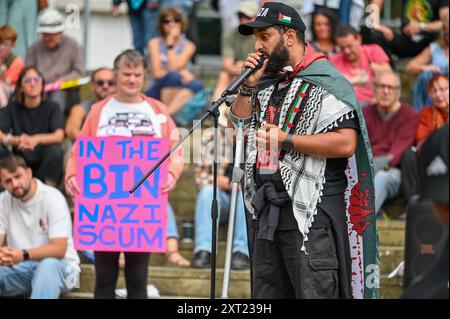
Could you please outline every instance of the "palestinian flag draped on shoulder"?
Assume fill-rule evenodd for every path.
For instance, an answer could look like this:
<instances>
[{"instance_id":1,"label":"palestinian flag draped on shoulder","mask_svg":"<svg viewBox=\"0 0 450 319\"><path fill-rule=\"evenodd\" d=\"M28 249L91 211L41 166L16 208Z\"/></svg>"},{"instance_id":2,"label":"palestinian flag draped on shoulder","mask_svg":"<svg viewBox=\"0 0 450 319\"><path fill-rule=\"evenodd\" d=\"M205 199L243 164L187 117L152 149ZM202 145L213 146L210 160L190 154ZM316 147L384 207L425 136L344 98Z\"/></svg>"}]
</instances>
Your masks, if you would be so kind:
<instances>
[{"instance_id":1,"label":"palestinian flag draped on shoulder","mask_svg":"<svg viewBox=\"0 0 450 319\"><path fill-rule=\"evenodd\" d=\"M353 157L349 159L349 163L346 173L348 181L348 186L345 194L349 236L352 259L352 285L354 298L361 299L378 298L379 292L380 272L376 225L374 184L373 161L372 152L364 119L361 109L358 104L351 84L327 60L318 59L309 64L307 68L297 73L295 77L299 77L303 80L322 87L355 110L357 114L361 132L358 138L358 143L356 151Z\"/></svg>"}]
</instances>

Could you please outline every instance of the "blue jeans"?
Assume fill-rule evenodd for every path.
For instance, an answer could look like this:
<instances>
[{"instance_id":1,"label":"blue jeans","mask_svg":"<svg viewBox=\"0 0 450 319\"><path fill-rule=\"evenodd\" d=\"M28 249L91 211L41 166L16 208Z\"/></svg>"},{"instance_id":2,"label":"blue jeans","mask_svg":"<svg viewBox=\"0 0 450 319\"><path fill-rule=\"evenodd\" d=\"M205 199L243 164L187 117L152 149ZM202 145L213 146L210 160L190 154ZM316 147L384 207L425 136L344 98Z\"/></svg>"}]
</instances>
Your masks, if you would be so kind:
<instances>
[{"instance_id":1,"label":"blue jeans","mask_svg":"<svg viewBox=\"0 0 450 319\"><path fill-rule=\"evenodd\" d=\"M167 238L174 238L179 239L178 229L177 228L176 219L173 208L172 207L169 202L168 206L168 210L167 229Z\"/></svg>"},{"instance_id":2,"label":"blue jeans","mask_svg":"<svg viewBox=\"0 0 450 319\"><path fill-rule=\"evenodd\" d=\"M40 261L26 261L18 264L12 267L0 266L0 296L5 297L10 297L30 295L32 299L57 299L63 293L67 293L77 285L78 281L78 275L75 269L65 261L53 258L46 258Z\"/></svg>"},{"instance_id":3,"label":"blue jeans","mask_svg":"<svg viewBox=\"0 0 450 319\"><path fill-rule=\"evenodd\" d=\"M212 234L211 206L213 195L213 185L208 185L201 189L197 197L195 213L195 241L194 254L202 250L204 251L211 252ZM248 249L247 232L244 205L242 194L243 193L239 192L237 198L235 222L232 252L240 252L248 256ZM225 213L228 218L229 209L231 198L231 194L218 189L217 196L219 211L219 217L226 217L220 213Z\"/></svg>"},{"instance_id":4,"label":"blue jeans","mask_svg":"<svg viewBox=\"0 0 450 319\"><path fill-rule=\"evenodd\" d=\"M183 83L181 76L178 72L173 71L168 73L163 77L159 79L154 80L152 87L146 92L147 96L160 100L161 98L161 93L162 89L167 88L184 88L188 89L194 93L194 94L200 91L204 87L201 81L195 79L188 83Z\"/></svg>"},{"instance_id":5,"label":"blue jeans","mask_svg":"<svg viewBox=\"0 0 450 319\"><path fill-rule=\"evenodd\" d=\"M392 168L386 171L382 170L378 171L375 175L375 210L376 214L378 214L386 200L391 199L399 195L401 182L401 173L400 169L396 168Z\"/></svg>"},{"instance_id":6,"label":"blue jeans","mask_svg":"<svg viewBox=\"0 0 450 319\"><path fill-rule=\"evenodd\" d=\"M133 35L133 44L134 48L143 54L147 59L148 55L147 45L149 40L153 38L158 36L157 22L159 14L159 10L150 10L144 7L139 13L133 14L129 14L129 17Z\"/></svg>"},{"instance_id":7,"label":"blue jeans","mask_svg":"<svg viewBox=\"0 0 450 319\"><path fill-rule=\"evenodd\" d=\"M160 10L170 7L174 7L178 9L183 15L186 19L188 18L192 10L194 2L194 0L164 0L160 5Z\"/></svg>"}]
</instances>

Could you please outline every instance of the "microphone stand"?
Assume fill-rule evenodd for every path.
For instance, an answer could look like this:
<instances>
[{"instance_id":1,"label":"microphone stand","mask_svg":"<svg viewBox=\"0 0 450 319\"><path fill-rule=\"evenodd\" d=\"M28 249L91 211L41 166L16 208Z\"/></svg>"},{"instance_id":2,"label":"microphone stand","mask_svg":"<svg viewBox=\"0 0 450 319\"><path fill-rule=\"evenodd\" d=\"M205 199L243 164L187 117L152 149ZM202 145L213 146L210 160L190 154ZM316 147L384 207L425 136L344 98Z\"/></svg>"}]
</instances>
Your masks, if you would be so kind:
<instances>
[{"instance_id":1,"label":"microphone stand","mask_svg":"<svg viewBox=\"0 0 450 319\"><path fill-rule=\"evenodd\" d=\"M246 68L225 90L217 101L213 102L211 106L198 122L196 122L186 135L169 150L148 172L139 182L135 184L129 192L134 193L157 168L195 131L210 115L214 117L214 152L213 175L213 197L211 209L212 229L211 273L211 289L210 293L211 299L215 299L216 262L217 240L217 226L218 212L217 189L217 162L218 120L219 114L218 107L226 101L228 96L236 92L240 86L254 71L262 66L264 61L267 57L263 55L255 68ZM239 146L239 152L237 149L235 159L237 159L233 168L232 189L234 192L231 203L232 212L230 209L230 223L232 222L231 230L228 234L232 242L234 226L235 212L238 184L243 175L243 171L240 168L240 163L243 146L243 121L242 124L242 137ZM232 246L228 238L227 243L227 262L225 266L227 271L224 272L224 288L226 290L225 296L228 291L229 272ZM233 103L227 103L228 107Z\"/></svg>"},{"instance_id":2,"label":"microphone stand","mask_svg":"<svg viewBox=\"0 0 450 319\"><path fill-rule=\"evenodd\" d=\"M229 217L226 250L224 271L223 280L222 293L221 298L228 298L228 295L231 265L232 251L234 232L238 191L239 184L244 174L244 171L241 167L241 163L244 147L244 120L240 119L237 126L236 145L232 178L232 191L231 195Z\"/></svg>"},{"instance_id":3,"label":"microphone stand","mask_svg":"<svg viewBox=\"0 0 450 319\"><path fill-rule=\"evenodd\" d=\"M233 88L235 83L225 90L217 101L213 102L210 107L200 120L196 121L188 133L184 136L163 156L160 159L139 182L137 182L129 192L133 193L144 183L147 178L155 172L158 168L170 155L176 151L176 150L209 116L213 116L214 122L214 152L213 175L213 197L211 209L212 229L212 240L211 263L211 279L210 298L215 299L216 264L217 240L217 228L218 212L217 189L217 154L218 128L219 106L226 101L227 97L234 92Z\"/></svg>"}]
</instances>

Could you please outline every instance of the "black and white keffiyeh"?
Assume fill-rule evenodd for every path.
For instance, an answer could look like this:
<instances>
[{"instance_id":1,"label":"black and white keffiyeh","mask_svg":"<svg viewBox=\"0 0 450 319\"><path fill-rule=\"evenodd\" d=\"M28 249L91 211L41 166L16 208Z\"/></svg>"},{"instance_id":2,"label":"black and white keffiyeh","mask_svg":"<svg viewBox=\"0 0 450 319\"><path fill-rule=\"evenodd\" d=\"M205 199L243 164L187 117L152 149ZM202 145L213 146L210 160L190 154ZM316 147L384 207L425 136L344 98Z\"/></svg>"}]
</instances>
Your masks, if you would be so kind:
<instances>
[{"instance_id":1,"label":"black and white keffiyeh","mask_svg":"<svg viewBox=\"0 0 450 319\"><path fill-rule=\"evenodd\" d=\"M317 205L320 201L325 180L326 158L319 158L294 151L290 151L280 162L281 177L292 202L294 216L297 221L299 229L303 236L304 241L301 250L307 252L304 244L308 239L308 233L317 212ZM311 135L325 132L337 126L338 121L343 121L344 117L354 116L353 109L319 86L311 85L303 111L295 130L295 135ZM257 102L260 106L260 112L253 114L248 132L248 139L246 153L246 168L244 192L244 200L247 210L256 218L251 203L257 188L254 178L254 174L257 152L255 135L257 127L263 126L270 98L275 89L275 84L257 93ZM293 78L283 102L278 126L282 128L292 104L303 82L300 78Z\"/></svg>"}]
</instances>

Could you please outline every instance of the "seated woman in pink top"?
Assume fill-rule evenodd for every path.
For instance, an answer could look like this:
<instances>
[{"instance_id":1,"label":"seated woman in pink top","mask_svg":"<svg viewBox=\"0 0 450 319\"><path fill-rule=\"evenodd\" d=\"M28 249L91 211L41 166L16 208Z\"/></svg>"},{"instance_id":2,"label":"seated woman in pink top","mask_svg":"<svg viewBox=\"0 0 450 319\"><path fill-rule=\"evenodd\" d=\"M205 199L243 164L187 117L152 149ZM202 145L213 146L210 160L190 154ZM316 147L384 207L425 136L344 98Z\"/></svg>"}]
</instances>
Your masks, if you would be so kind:
<instances>
[{"instance_id":1,"label":"seated woman in pink top","mask_svg":"<svg viewBox=\"0 0 450 319\"><path fill-rule=\"evenodd\" d=\"M22 58L13 54L12 51L14 49L17 36L15 31L12 27L5 25L0 28L0 108L6 106L12 87L15 86L20 73L24 67L24 62Z\"/></svg>"}]
</instances>

